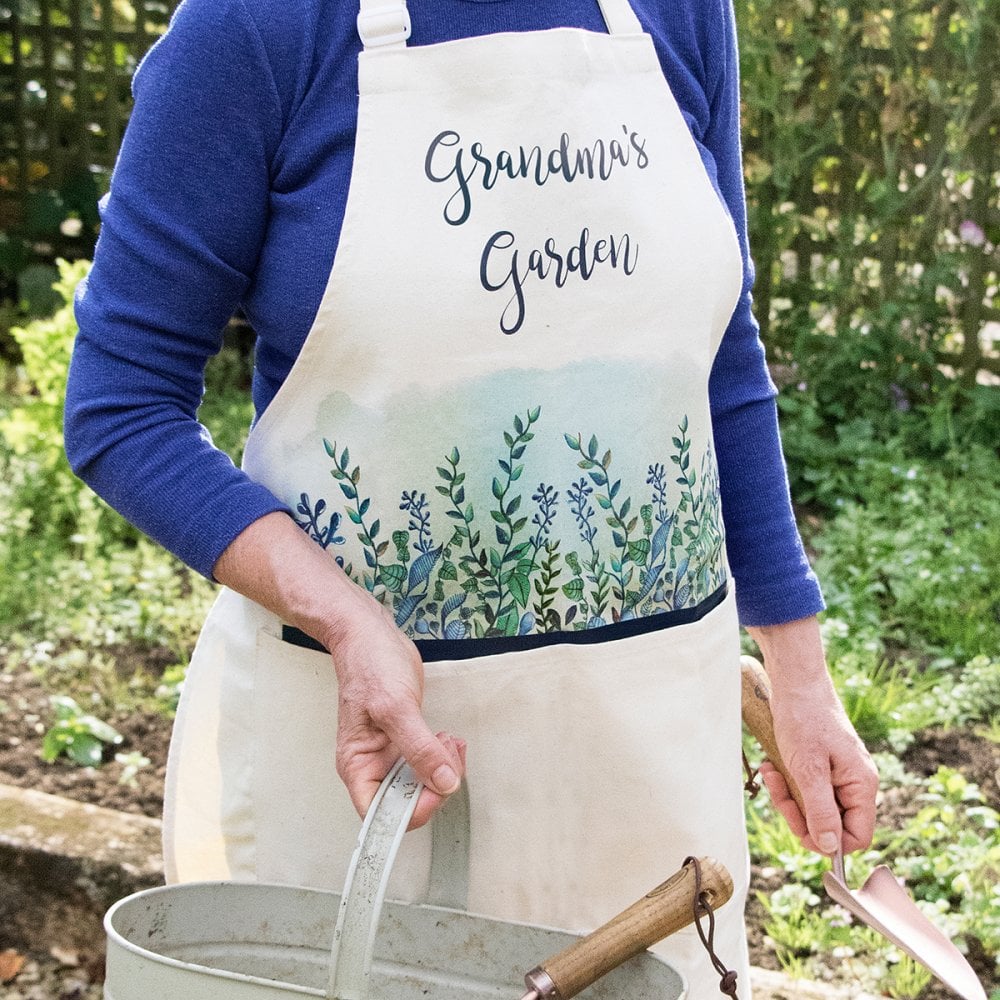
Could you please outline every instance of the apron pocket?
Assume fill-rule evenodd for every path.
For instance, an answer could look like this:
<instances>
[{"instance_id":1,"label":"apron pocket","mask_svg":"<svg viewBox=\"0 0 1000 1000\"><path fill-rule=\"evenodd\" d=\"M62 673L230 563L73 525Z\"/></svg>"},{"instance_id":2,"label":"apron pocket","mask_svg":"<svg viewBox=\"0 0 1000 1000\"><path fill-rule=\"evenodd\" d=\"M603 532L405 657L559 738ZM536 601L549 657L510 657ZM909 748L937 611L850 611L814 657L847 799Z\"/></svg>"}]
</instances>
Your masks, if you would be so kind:
<instances>
[{"instance_id":1,"label":"apron pocket","mask_svg":"<svg viewBox=\"0 0 1000 1000\"><path fill-rule=\"evenodd\" d=\"M335 673L328 654L291 645L262 628L257 631L252 716L252 804L256 836L257 880L340 888L343 884L344 856L350 856L360 823L334 767L337 717L337 689Z\"/></svg>"}]
</instances>

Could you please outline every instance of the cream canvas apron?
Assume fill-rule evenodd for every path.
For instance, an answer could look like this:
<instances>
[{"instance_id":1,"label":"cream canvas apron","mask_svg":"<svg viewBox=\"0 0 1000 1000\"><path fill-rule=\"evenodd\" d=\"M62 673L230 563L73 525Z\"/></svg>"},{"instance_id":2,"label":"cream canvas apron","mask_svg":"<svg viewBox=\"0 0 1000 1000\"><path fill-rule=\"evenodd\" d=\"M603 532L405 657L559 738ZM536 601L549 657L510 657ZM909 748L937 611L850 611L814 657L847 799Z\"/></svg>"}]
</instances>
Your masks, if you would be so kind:
<instances>
[{"instance_id":1,"label":"cream canvas apron","mask_svg":"<svg viewBox=\"0 0 1000 1000\"><path fill-rule=\"evenodd\" d=\"M362 2L359 118L352 180L336 260L311 332L285 384L249 435L246 472L288 503L298 524L356 580L392 609L398 626L418 642L426 663L425 715L430 726L467 739L472 828L469 910L575 930L594 926L662 880L690 854L712 854L730 868L737 892L719 915L716 951L740 973L741 998L750 996L742 912L748 875L742 808L737 620L726 567L707 390L712 360L740 292L741 264L735 233L660 68L653 45L625 0L604 0L607 34L568 29L477 37L423 47L406 47L405 7L371 14ZM232 877L340 888L360 823L334 770L337 697L332 663L264 609L224 589L203 630L185 684L168 765L164 848L170 881ZM718 979L692 929L659 948L687 978L694 1000L718 995ZM390 892L418 900L426 890L430 837L425 829L406 836Z\"/></svg>"}]
</instances>

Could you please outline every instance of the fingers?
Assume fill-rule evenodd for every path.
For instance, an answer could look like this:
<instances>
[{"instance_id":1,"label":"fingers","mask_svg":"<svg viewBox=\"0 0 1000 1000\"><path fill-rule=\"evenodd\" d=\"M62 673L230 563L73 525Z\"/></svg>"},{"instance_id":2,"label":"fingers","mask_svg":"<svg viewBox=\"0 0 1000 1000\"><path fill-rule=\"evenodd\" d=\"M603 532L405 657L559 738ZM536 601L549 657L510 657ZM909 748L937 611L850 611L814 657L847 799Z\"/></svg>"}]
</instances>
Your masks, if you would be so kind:
<instances>
[{"instance_id":1,"label":"fingers","mask_svg":"<svg viewBox=\"0 0 1000 1000\"><path fill-rule=\"evenodd\" d=\"M829 855L833 855L840 846L845 853L866 849L872 842L875 824L878 774L866 751L861 746L835 759L832 767L824 769L814 766L811 774L798 778L799 794L805 809L805 815L793 796L785 777L768 760L761 763L760 772L775 806L806 849Z\"/></svg>"},{"instance_id":2,"label":"fingers","mask_svg":"<svg viewBox=\"0 0 1000 1000\"><path fill-rule=\"evenodd\" d=\"M419 800L413 826L422 825L447 796L458 788L464 769L464 743L445 734L434 734L425 721L421 709L423 693L423 665L415 645L400 632L382 606L372 601L366 612L357 614L331 647L338 685L337 771L346 786L354 806L363 817L385 775L400 755L407 761L426 788Z\"/></svg>"},{"instance_id":3,"label":"fingers","mask_svg":"<svg viewBox=\"0 0 1000 1000\"><path fill-rule=\"evenodd\" d=\"M821 853L831 856L839 848L845 853L867 848L871 843L874 832L877 796L879 784L877 771L861 740L846 738L832 746L829 757L814 758L799 784L805 805L809 836Z\"/></svg>"},{"instance_id":4,"label":"fingers","mask_svg":"<svg viewBox=\"0 0 1000 1000\"><path fill-rule=\"evenodd\" d=\"M417 705L403 702L384 711L374 705L370 710L372 721L388 738L410 765L422 783L432 792L445 798L459 787L462 770L461 758L455 743L450 737L443 738L433 733L427 725Z\"/></svg>"},{"instance_id":5,"label":"fingers","mask_svg":"<svg viewBox=\"0 0 1000 1000\"><path fill-rule=\"evenodd\" d=\"M383 699L379 705L368 701L363 705L342 697L337 740L337 770L359 815L366 814L385 776L400 756L407 760L424 787L410 825L413 830L425 824L451 793L458 788L465 769L465 741L445 733L434 734L425 723L418 707L406 698L390 708Z\"/></svg>"},{"instance_id":6,"label":"fingers","mask_svg":"<svg viewBox=\"0 0 1000 1000\"><path fill-rule=\"evenodd\" d=\"M425 786L422 791L408 829L413 830L425 825L432 817L435 811L443 805L448 797L435 792L432 788ZM462 740L443 733L436 734L444 745L455 753L459 774L465 774L465 767L466 743Z\"/></svg>"},{"instance_id":7,"label":"fingers","mask_svg":"<svg viewBox=\"0 0 1000 1000\"><path fill-rule=\"evenodd\" d=\"M794 796L785 776L769 760L762 763L760 770L774 805L784 817L790 828L808 850L828 855L834 854L840 846L843 832L840 812L829 773L816 764L814 758L807 758L805 770L800 764L795 779L798 795Z\"/></svg>"},{"instance_id":8,"label":"fingers","mask_svg":"<svg viewBox=\"0 0 1000 1000\"><path fill-rule=\"evenodd\" d=\"M873 840L876 816L876 799L879 787L878 771L866 754L847 778L838 783L838 799L843 811L843 850L848 853L868 848Z\"/></svg>"},{"instance_id":9,"label":"fingers","mask_svg":"<svg viewBox=\"0 0 1000 1000\"><path fill-rule=\"evenodd\" d=\"M843 821L844 826L843 849L846 854L865 849L871 846L874 834L874 815L869 817L867 808L848 809L844 814Z\"/></svg>"},{"instance_id":10,"label":"fingers","mask_svg":"<svg viewBox=\"0 0 1000 1000\"><path fill-rule=\"evenodd\" d=\"M821 854L832 855L842 846L843 828L840 812L828 771L825 775L816 766L799 784L806 811L806 820L809 837Z\"/></svg>"},{"instance_id":11,"label":"fingers","mask_svg":"<svg viewBox=\"0 0 1000 1000\"><path fill-rule=\"evenodd\" d=\"M794 835L798 837L806 849L821 853L810 837L807 822L794 798L784 777L770 761L765 760L760 766L760 774L764 781L773 805L780 812Z\"/></svg>"}]
</instances>

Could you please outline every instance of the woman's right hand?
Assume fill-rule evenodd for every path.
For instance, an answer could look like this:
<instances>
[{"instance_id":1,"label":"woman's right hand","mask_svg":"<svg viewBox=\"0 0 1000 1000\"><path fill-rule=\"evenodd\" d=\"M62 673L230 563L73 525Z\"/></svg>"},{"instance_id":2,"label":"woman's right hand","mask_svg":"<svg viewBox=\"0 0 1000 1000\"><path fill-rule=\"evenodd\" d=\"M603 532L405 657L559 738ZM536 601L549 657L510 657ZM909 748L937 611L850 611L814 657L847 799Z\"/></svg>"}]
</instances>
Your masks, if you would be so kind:
<instances>
[{"instance_id":1,"label":"woman's right hand","mask_svg":"<svg viewBox=\"0 0 1000 1000\"><path fill-rule=\"evenodd\" d=\"M424 684L423 664L415 644L397 628L388 609L358 588L349 606L342 606L325 644L331 653L338 678L338 728L336 744L336 769L360 815L364 816L385 775L400 756L404 757L425 785L410 824L412 830L426 823L446 798L458 788L465 768L465 742L446 733L433 734L421 712Z\"/></svg>"},{"instance_id":2,"label":"woman's right hand","mask_svg":"<svg viewBox=\"0 0 1000 1000\"><path fill-rule=\"evenodd\" d=\"M215 578L258 603L322 643L331 653L338 683L339 711L335 767L360 815L364 816L381 782L399 756L404 757L425 785L409 828L425 824L447 796L457 789L465 769L465 742L459 738L431 731L422 715L424 667L415 644L398 629L389 610L351 581L335 562L285 514L275 512L252 522L224 551L214 566Z\"/></svg>"}]
</instances>

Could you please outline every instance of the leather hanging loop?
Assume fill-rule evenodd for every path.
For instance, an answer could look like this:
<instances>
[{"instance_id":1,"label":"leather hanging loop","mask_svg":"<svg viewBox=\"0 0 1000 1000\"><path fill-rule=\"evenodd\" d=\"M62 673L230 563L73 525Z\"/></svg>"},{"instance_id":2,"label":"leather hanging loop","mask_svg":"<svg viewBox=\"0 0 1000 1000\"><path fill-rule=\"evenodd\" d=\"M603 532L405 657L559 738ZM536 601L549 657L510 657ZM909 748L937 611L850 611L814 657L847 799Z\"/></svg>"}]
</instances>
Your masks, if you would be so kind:
<instances>
[{"instance_id":1,"label":"leather hanging loop","mask_svg":"<svg viewBox=\"0 0 1000 1000\"><path fill-rule=\"evenodd\" d=\"M707 894L701 890L701 873L699 861L696 857L691 856L685 859L684 865L693 864L695 880L695 888L693 906L694 922L699 936L708 953L713 966L720 977L720 992L734 1000L738 1000L737 989L737 973L727 967L717 955L714 949L715 915ZM707 935L703 928L701 921L704 916L708 917L709 927Z\"/></svg>"},{"instance_id":2,"label":"leather hanging loop","mask_svg":"<svg viewBox=\"0 0 1000 1000\"><path fill-rule=\"evenodd\" d=\"M753 768L748 759L744 751L742 756L744 772L746 775L746 780L744 784L744 789L748 794L750 799L754 799L762 788L759 779L759 768Z\"/></svg>"}]
</instances>

